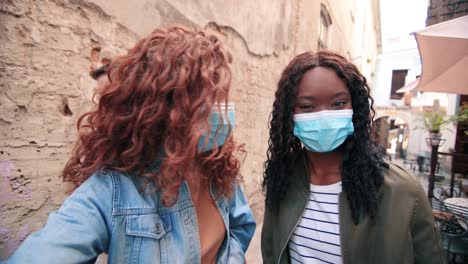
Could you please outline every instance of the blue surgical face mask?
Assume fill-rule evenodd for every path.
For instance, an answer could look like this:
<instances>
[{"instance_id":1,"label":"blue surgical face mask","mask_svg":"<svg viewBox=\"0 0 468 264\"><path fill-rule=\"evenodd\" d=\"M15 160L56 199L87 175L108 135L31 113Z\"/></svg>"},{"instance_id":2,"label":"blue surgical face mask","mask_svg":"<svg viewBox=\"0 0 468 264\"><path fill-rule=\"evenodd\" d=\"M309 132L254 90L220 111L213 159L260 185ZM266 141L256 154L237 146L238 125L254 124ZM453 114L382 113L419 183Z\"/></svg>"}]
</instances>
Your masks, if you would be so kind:
<instances>
[{"instance_id":1,"label":"blue surgical face mask","mask_svg":"<svg viewBox=\"0 0 468 264\"><path fill-rule=\"evenodd\" d=\"M327 110L313 113L295 114L293 118L294 120L294 136L298 137L307 150L314 152L329 152L334 150L343 144L343 143L349 135L353 134L354 128L352 120L353 112L350 108L346 110Z\"/></svg>"},{"instance_id":2,"label":"blue surgical face mask","mask_svg":"<svg viewBox=\"0 0 468 264\"><path fill-rule=\"evenodd\" d=\"M207 134L201 136L199 141L198 148L198 152L203 152L211 150L216 147L219 147L223 145L227 139L233 128L235 119L234 104L230 103L230 104L220 104L221 114L218 110L218 105L214 106L211 115L210 113L209 124L211 128L210 134L207 142L206 143ZM226 107L227 109L227 117L226 114Z\"/></svg>"}]
</instances>

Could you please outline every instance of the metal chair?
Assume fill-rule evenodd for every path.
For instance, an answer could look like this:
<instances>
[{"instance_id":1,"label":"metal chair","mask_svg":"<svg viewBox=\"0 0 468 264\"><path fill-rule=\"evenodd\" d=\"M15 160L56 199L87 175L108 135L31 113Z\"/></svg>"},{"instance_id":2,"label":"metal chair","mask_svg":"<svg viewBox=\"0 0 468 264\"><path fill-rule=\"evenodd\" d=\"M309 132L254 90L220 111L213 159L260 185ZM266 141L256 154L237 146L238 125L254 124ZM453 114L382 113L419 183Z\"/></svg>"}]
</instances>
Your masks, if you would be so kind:
<instances>
[{"instance_id":1,"label":"metal chair","mask_svg":"<svg viewBox=\"0 0 468 264\"><path fill-rule=\"evenodd\" d=\"M447 255L447 259L449 263L467 263L468 258L468 224L466 220L462 218L455 214L448 212L440 211L439 213L435 213L434 216L437 225L440 231L442 237L443 245ZM458 262L460 260L463 262Z\"/></svg>"}]
</instances>

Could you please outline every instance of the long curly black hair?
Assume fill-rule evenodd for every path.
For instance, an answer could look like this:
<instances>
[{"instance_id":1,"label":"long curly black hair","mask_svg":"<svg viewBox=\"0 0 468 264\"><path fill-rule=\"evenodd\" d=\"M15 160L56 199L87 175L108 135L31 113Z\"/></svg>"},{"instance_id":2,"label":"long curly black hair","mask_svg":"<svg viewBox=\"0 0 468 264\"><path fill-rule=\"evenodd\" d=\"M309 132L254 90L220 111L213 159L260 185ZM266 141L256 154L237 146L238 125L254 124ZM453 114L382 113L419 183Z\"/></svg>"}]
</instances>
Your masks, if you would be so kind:
<instances>
[{"instance_id":1,"label":"long curly black hair","mask_svg":"<svg viewBox=\"0 0 468 264\"><path fill-rule=\"evenodd\" d=\"M386 164L383 159L383 153L371 138L373 119L375 112L373 108L373 100L370 94L370 90L365 78L354 65L342 56L330 51L320 51L316 53L308 52L296 56L285 69L278 84L271 116L269 145L267 153L267 160L264 164L263 189L266 194L266 205L270 208L277 206L289 187L294 164L294 159L301 151L305 151L302 146L299 139L293 135L293 118L298 86L304 73L318 66L324 67L334 70L340 79L344 81L348 88L351 95L353 114L354 133L349 136L342 147L344 151L341 165L342 183L343 189L346 193L352 213L353 220L356 224L362 213L368 214L371 218L375 217L377 210L377 196L378 190L383 181L383 168Z\"/></svg>"}]
</instances>

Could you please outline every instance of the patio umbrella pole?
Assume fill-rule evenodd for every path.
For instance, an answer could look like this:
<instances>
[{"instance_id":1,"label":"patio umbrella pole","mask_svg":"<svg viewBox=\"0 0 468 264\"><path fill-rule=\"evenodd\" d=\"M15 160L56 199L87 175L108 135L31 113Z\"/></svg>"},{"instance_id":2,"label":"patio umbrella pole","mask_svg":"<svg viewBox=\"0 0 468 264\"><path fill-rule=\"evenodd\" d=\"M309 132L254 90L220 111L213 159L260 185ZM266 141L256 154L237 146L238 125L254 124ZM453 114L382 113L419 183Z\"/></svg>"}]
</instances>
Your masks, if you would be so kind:
<instances>
[{"instance_id":1,"label":"patio umbrella pole","mask_svg":"<svg viewBox=\"0 0 468 264\"><path fill-rule=\"evenodd\" d=\"M429 176L428 195L429 201L432 201L433 195L434 184L435 178L435 173L437 161L438 145L434 146L432 146L431 151L431 155L430 172Z\"/></svg>"}]
</instances>

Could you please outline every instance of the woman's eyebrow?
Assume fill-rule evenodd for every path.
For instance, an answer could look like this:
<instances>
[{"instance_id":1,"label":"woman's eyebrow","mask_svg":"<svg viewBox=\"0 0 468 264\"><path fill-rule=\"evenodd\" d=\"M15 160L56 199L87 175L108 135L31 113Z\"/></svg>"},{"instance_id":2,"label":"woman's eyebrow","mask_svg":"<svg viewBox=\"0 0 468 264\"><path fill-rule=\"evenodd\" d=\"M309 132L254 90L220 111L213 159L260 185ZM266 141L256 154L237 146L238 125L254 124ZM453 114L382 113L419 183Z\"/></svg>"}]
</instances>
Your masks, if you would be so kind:
<instances>
[{"instance_id":1,"label":"woman's eyebrow","mask_svg":"<svg viewBox=\"0 0 468 264\"><path fill-rule=\"evenodd\" d=\"M313 101L317 99L313 96L308 95L306 96L299 96L298 99L304 99ZM342 96L343 96L349 97L349 94L345 92L339 92L332 96L334 97L331 98L336 98Z\"/></svg>"},{"instance_id":2,"label":"woman's eyebrow","mask_svg":"<svg viewBox=\"0 0 468 264\"><path fill-rule=\"evenodd\" d=\"M334 98L342 96L346 96L349 97L350 95L348 93L344 92L339 92L335 94L334 97Z\"/></svg>"},{"instance_id":3,"label":"woman's eyebrow","mask_svg":"<svg viewBox=\"0 0 468 264\"><path fill-rule=\"evenodd\" d=\"M298 99L302 99L311 100L311 101L315 100L315 97L311 96L301 96L299 97L298 98Z\"/></svg>"}]
</instances>

